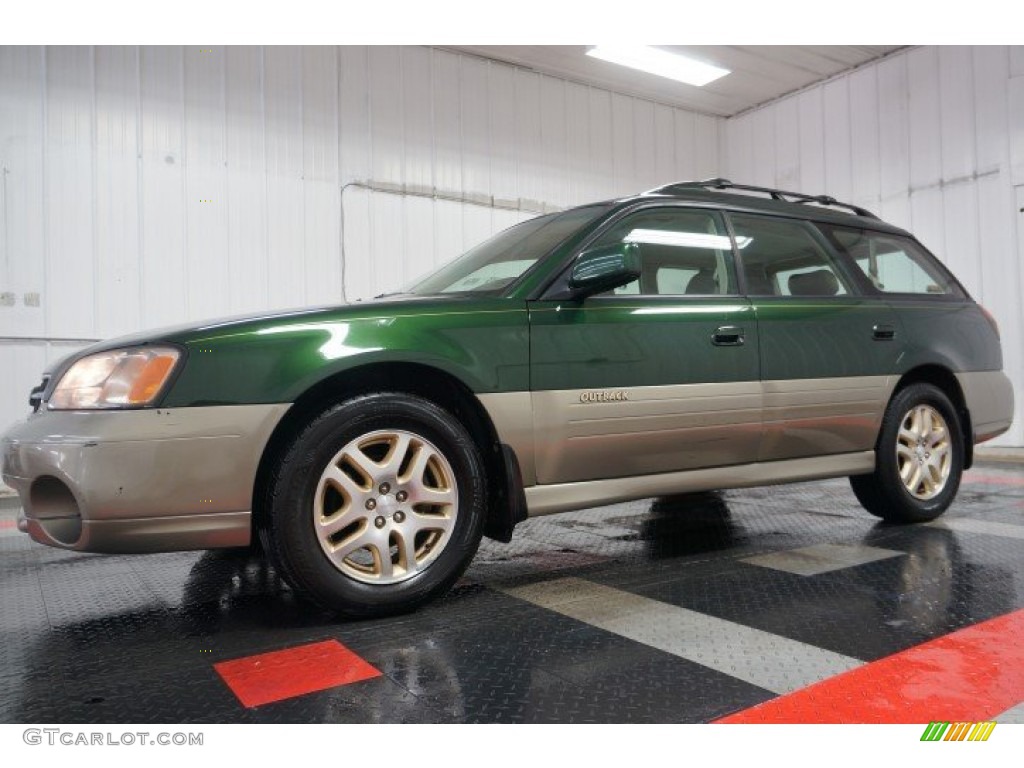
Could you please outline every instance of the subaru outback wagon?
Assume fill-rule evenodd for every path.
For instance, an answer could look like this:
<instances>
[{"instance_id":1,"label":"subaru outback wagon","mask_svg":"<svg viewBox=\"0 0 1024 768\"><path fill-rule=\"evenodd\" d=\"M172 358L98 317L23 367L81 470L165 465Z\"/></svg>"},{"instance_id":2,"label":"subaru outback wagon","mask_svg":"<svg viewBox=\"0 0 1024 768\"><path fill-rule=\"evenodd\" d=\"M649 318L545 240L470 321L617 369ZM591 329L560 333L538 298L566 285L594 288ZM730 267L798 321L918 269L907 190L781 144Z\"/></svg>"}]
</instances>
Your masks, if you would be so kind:
<instances>
[{"instance_id":1,"label":"subaru outback wagon","mask_svg":"<svg viewBox=\"0 0 1024 768\"><path fill-rule=\"evenodd\" d=\"M867 511L896 524L933 520L951 504L976 444L1008 430L1014 407L994 320L913 236L860 208L829 199L714 180L671 184L640 195L533 218L500 233L400 293L356 304L234 319L135 335L91 346L56 365L30 395L34 412L3 438L4 480L18 491L23 508L19 526L37 542L82 552L133 553L246 546L257 538L291 586L325 607L356 617L408 610L448 589L469 564L483 535L508 542L516 524L530 516L667 494L847 476Z\"/></svg>"}]
</instances>

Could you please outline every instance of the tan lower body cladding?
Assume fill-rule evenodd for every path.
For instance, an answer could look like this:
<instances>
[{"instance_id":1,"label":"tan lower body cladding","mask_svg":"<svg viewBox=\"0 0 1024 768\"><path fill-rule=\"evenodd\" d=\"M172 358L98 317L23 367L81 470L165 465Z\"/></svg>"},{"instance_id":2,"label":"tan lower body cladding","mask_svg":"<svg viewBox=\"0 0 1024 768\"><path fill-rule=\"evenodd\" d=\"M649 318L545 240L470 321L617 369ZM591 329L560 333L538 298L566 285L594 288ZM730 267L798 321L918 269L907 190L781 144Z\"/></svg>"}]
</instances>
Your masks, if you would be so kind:
<instances>
[{"instance_id":1,"label":"tan lower body cladding","mask_svg":"<svg viewBox=\"0 0 1024 768\"><path fill-rule=\"evenodd\" d=\"M649 497L710 490L758 486L868 473L875 468L875 452L870 450L856 453L749 464L602 480L532 486L525 489L528 510L531 517Z\"/></svg>"},{"instance_id":2,"label":"tan lower body cladding","mask_svg":"<svg viewBox=\"0 0 1024 768\"><path fill-rule=\"evenodd\" d=\"M856 454L873 449L881 417L895 382L895 377L875 376L804 380L732 382L614 389L615 399L598 399L592 390L562 390L481 395L481 399L495 423L502 440L517 450L526 486L542 486L671 474L695 470L784 461L800 458Z\"/></svg>"}]
</instances>

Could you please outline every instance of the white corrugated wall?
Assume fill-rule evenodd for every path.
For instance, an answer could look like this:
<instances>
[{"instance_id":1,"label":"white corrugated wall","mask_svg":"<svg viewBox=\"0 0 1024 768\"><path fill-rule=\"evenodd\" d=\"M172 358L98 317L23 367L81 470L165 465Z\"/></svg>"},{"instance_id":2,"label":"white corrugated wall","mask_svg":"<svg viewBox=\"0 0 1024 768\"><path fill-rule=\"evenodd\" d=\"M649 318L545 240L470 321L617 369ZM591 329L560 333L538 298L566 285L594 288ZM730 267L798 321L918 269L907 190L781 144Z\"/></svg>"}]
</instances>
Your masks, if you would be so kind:
<instances>
[{"instance_id":1,"label":"white corrugated wall","mask_svg":"<svg viewBox=\"0 0 1024 768\"><path fill-rule=\"evenodd\" d=\"M725 129L726 174L731 180L828 195L873 209L884 219L912 231L953 270L975 298L994 313L1001 328L1005 368L1015 384L1017 415L1011 431L995 442L1006 445L1024 445L1024 211L1024 47L997 46L914 48L728 120Z\"/></svg>"},{"instance_id":2,"label":"white corrugated wall","mask_svg":"<svg viewBox=\"0 0 1024 768\"><path fill-rule=\"evenodd\" d=\"M89 340L177 322L255 310L336 302L342 293L342 247L348 255L343 282L348 298L370 295L401 284L526 213L348 188L342 205L342 185L355 180L443 191L532 209L580 203L641 190L671 180L726 175L744 181L830 194L874 208L886 219L910 228L941 256L1001 322L1007 368L1024 402L1024 270L1024 47L922 48L902 53L725 122L480 59L420 47L228 48L0 47L0 428L27 411L26 395L46 363ZM1024 445L1024 417L1001 442Z\"/></svg>"},{"instance_id":3,"label":"white corrugated wall","mask_svg":"<svg viewBox=\"0 0 1024 768\"><path fill-rule=\"evenodd\" d=\"M422 47L200 47L0 47L0 428L27 412L27 395L46 363L91 339L246 311L337 302L342 294L341 246L346 250L345 292L350 299L391 289L528 214L454 202L440 202L350 188L344 194L345 239L342 244L342 185L355 180L443 191L530 209L565 206L638 191L668 181L717 174L722 121L491 62Z\"/></svg>"}]
</instances>

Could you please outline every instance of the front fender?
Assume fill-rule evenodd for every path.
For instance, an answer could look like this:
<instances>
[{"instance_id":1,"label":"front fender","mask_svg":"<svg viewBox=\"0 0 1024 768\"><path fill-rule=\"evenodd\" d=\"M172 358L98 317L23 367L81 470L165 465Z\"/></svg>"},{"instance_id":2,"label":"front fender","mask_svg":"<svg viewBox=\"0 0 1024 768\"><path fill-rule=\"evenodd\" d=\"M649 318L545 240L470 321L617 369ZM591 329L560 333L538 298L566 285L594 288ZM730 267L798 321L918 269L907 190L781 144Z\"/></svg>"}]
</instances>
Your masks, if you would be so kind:
<instances>
[{"instance_id":1,"label":"front fender","mask_svg":"<svg viewBox=\"0 0 1024 768\"><path fill-rule=\"evenodd\" d=\"M297 317L249 327L224 329L223 333L187 340L188 362L161 404L165 407L229 404L291 402L316 383L347 370L381 362L417 363L434 367L455 376L475 392L496 392L528 389L528 328L525 307L496 310L448 312L370 317Z\"/></svg>"}]
</instances>

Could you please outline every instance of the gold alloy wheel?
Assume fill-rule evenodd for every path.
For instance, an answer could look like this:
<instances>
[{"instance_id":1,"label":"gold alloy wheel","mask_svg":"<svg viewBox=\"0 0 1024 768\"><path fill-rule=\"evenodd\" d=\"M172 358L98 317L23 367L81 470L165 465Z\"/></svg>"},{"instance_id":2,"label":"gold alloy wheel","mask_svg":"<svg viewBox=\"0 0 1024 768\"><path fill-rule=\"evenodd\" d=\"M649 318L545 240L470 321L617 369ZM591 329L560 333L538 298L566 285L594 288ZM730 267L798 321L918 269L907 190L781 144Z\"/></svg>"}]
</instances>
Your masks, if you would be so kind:
<instances>
[{"instance_id":1,"label":"gold alloy wheel","mask_svg":"<svg viewBox=\"0 0 1024 768\"><path fill-rule=\"evenodd\" d=\"M313 523L320 546L335 567L346 575L363 583L380 585L401 582L422 571L439 556L450 539L458 513L458 487L450 463L434 445L416 434L401 430L383 430L369 433L352 440L333 457L324 470L317 485L313 507Z\"/></svg>"},{"instance_id":2,"label":"gold alloy wheel","mask_svg":"<svg viewBox=\"0 0 1024 768\"><path fill-rule=\"evenodd\" d=\"M949 429L943 417L934 407L922 404L914 406L904 417L899 430L896 446L897 466L900 478L908 492L916 499L924 501L929 500L940 494L945 487L950 473L953 458Z\"/></svg>"}]
</instances>

